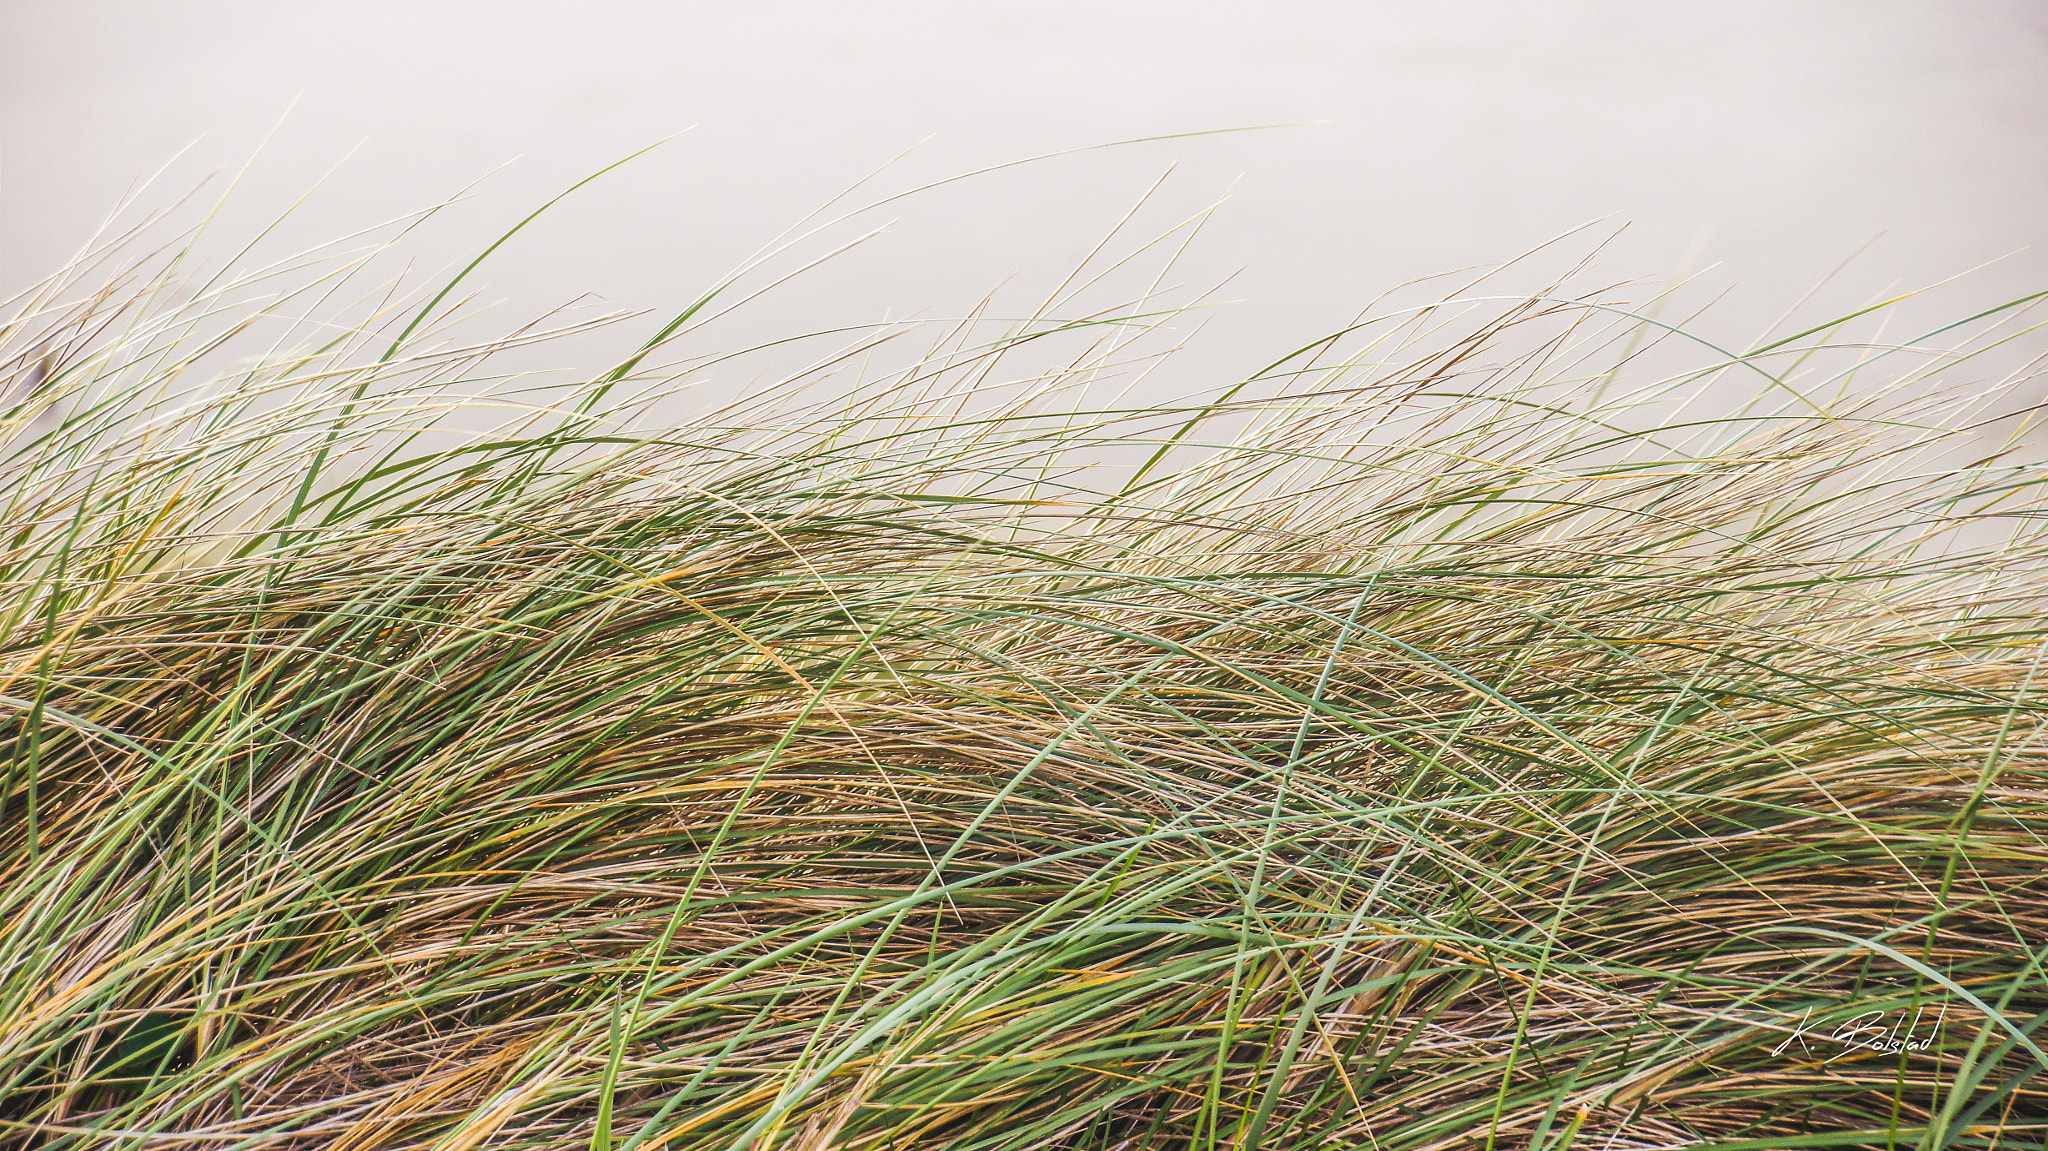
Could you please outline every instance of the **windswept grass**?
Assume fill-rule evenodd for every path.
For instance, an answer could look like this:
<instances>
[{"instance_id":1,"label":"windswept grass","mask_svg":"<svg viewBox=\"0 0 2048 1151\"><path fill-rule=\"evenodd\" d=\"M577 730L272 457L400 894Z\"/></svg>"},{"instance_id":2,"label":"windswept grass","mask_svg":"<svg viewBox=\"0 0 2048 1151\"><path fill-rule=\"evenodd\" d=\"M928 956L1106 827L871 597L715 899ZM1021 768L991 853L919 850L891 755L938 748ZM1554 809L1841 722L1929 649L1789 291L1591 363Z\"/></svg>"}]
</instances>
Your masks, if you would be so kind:
<instances>
[{"instance_id":1,"label":"windswept grass","mask_svg":"<svg viewBox=\"0 0 2048 1151\"><path fill-rule=\"evenodd\" d=\"M467 438L427 432L496 346L455 344L421 311L378 310L317 343L263 318L314 310L333 282L287 267L171 300L161 282L30 298L4 333L0 570L0 1146L31 1148L1111 1149L2041 1147L2048 1132L2048 758L2035 679L2045 651L2041 468L1966 430L2020 401L1929 390L1972 374L1966 354L1890 355L1823 330L1735 357L1592 298L1482 299L1390 316L1279 365L1255 386L1182 404L1093 411L1070 384L1113 367L1125 327L1043 318L981 343L972 325L892 378L831 402L768 395L665 428L622 417L680 386L633 359ZM1021 347L1066 339L1071 368L1006 375ZM1684 396L1755 393L1708 417Z\"/></svg>"}]
</instances>

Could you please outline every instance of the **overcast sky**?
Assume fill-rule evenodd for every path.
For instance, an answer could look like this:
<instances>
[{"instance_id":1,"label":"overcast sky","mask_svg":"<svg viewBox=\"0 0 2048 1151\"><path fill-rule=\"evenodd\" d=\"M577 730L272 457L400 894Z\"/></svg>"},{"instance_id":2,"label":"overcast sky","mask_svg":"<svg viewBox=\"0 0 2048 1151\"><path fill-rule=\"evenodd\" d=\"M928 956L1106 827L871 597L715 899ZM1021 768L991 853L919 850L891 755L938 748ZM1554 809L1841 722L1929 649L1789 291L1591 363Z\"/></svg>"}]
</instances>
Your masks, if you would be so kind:
<instances>
[{"instance_id":1,"label":"overcast sky","mask_svg":"<svg viewBox=\"0 0 2048 1151\"><path fill-rule=\"evenodd\" d=\"M1731 330L1762 324L1875 238L1814 306L1842 310L1998 260L1948 292L1930 315L2039 290L2048 280L2048 5L2034 0L1472 0L1460 3L972 0L783 2L348 0L5 0L0 45L0 289L20 288L64 259L138 178L187 149L142 203L166 203L215 168L240 164L277 127L219 228L249 229L348 158L298 216L298 235L333 234L431 203L495 170L479 191L417 242L427 264L471 252L558 189L660 137L682 135L568 199L479 273L521 315L590 291L623 308L673 306L875 166L925 141L873 185L879 194L998 161L1127 138L1259 124L1321 121L1307 126L1151 143L1027 165L901 202L866 220L891 230L734 323L734 338L912 313L957 313L1004 279L1042 295L1170 167L1134 232L1162 230L1228 194L1174 275L1193 288L1224 283L1207 361L1226 373L1342 323L1385 288L1417 276L1504 259L1571 227L1604 218L1587 237L1629 225L1600 263L1608 280L1685 271L1735 293L1720 313Z\"/></svg>"}]
</instances>

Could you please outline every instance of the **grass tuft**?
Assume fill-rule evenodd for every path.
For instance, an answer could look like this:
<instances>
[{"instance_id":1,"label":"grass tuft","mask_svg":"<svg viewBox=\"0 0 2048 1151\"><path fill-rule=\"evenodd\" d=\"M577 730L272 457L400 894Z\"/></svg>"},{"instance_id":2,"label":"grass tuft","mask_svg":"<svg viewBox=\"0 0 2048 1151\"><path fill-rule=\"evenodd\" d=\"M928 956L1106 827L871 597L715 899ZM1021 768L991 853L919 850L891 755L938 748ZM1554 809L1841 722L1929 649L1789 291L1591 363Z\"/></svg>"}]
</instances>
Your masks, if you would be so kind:
<instances>
[{"instance_id":1,"label":"grass tuft","mask_svg":"<svg viewBox=\"0 0 2048 1151\"><path fill-rule=\"evenodd\" d=\"M430 304L342 305L350 259L223 274L179 295L180 271L80 272L22 300L0 334L0 501L0 1145L20 1148L1064 1149L2040 1148L2048 1134L2048 749L2043 746L2043 470L1986 440L2013 387L1957 394L1973 352L2025 334L2019 307L1976 318L1932 357L1852 341L1834 324L1738 356L1599 296L1468 297L1377 317L1235 389L1195 400L1091 408L1155 307L959 326L911 363L819 400L795 380L679 423L645 415L692 384L639 349L579 385L522 393L490 360L588 322L465 344ZM820 359L829 377L900 332L889 328ZM505 422L460 431L483 403Z\"/></svg>"}]
</instances>

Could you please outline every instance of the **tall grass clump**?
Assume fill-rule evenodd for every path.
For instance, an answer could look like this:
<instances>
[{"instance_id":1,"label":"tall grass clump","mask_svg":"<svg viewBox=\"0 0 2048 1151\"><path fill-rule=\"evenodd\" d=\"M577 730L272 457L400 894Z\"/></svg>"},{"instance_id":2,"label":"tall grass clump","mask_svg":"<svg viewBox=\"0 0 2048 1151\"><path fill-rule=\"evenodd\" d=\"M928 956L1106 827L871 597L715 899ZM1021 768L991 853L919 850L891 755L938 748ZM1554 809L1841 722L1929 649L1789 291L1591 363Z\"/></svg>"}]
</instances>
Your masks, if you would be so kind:
<instances>
[{"instance_id":1,"label":"tall grass clump","mask_svg":"<svg viewBox=\"0 0 2048 1151\"><path fill-rule=\"evenodd\" d=\"M429 305L343 304L346 267L288 264L204 281L186 267L74 273L19 301L0 336L0 740L0 1146L21 1148L858 1149L2041 1148L2048 1133L2048 832L2042 468L2008 426L2026 393L1971 373L2028 337L2019 307L1888 348L1833 324L1750 350L1722 350L1603 297L1560 291L1386 311L1228 391L1121 408L1087 387L1136 357L1136 310L967 325L877 375L881 331L821 357L818 371L682 421L657 417L692 386L688 367L652 368L686 323L574 384L517 394L489 359L578 325L467 343Z\"/></svg>"}]
</instances>

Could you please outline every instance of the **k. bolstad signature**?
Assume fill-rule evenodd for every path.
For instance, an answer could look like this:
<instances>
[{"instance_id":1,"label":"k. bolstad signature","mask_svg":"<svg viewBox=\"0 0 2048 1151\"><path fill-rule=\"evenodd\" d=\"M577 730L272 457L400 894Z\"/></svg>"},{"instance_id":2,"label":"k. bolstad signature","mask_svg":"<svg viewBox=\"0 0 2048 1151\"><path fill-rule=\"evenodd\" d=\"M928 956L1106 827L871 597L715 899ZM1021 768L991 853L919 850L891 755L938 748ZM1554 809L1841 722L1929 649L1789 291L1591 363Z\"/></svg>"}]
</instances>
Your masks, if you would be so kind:
<instances>
[{"instance_id":1,"label":"k. bolstad signature","mask_svg":"<svg viewBox=\"0 0 2048 1151\"><path fill-rule=\"evenodd\" d=\"M1809 1055L1816 1053L1808 1041L1840 1044L1845 1049L1887 1053L1926 1050L1931 1046L1943 1020L1944 1006L1932 1021L1933 1031L1923 1036L1916 1034L1924 1016L1924 1009L1915 1010L1909 1019L1902 1014L1891 1016L1882 1011L1871 1011L1843 1021L1830 1032L1808 1030L1807 1025L1813 1010L1809 1008L1789 1035L1770 1054L1780 1054L1796 1043ZM1845 1052L1837 1051L1820 1057L1822 1062Z\"/></svg>"}]
</instances>

